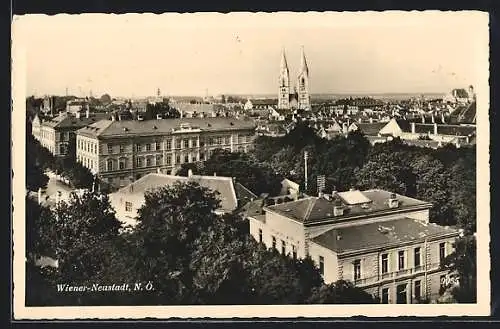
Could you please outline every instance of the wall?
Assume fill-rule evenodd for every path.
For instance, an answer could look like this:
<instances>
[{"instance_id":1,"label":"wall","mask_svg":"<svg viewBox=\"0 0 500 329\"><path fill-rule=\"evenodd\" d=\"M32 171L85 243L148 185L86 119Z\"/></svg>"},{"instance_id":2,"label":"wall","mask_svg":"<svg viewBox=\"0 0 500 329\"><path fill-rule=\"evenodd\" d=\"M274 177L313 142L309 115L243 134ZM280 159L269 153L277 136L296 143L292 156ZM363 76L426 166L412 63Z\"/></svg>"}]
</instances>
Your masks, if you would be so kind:
<instances>
[{"instance_id":1,"label":"wall","mask_svg":"<svg viewBox=\"0 0 500 329\"><path fill-rule=\"evenodd\" d=\"M286 253L292 253L292 245L295 245L297 249L297 258L305 258L306 253L304 229L303 225L278 214L270 212L266 212L265 224L263 228L263 241L269 249L272 245L272 236L276 236L276 246L279 251L281 251L281 240L286 241Z\"/></svg>"},{"instance_id":2,"label":"wall","mask_svg":"<svg viewBox=\"0 0 500 329\"><path fill-rule=\"evenodd\" d=\"M315 263L319 268L319 256L322 256L324 259L324 273L323 277L326 284L336 282L339 278L339 268L337 254L333 251L323 247L313 242L310 242L309 247L309 254Z\"/></svg>"}]
</instances>

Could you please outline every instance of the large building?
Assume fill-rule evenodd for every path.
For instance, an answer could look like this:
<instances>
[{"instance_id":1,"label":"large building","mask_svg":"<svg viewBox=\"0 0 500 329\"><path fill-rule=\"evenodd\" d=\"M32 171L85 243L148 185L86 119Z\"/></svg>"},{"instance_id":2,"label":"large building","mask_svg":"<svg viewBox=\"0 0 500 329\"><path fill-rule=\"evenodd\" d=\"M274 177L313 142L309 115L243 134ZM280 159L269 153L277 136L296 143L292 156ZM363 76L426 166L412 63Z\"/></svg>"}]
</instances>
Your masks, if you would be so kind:
<instances>
[{"instance_id":1,"label":"large building","mask_svg":"<svg viewBox=\"0 0 500 329\"><path fill-rule=\"evenodd\" d=\"M179 183L195 182L201 186L209 189L218 192L217 196L220 201L220 206L216 211L217 214L231 213L246 202L239 191L245 188L237 185L232 177L210 176L193 175L190 171L188 177L168 175L156 173L149 174L109 195L111 205L115 209L117 218L124 223L132 225L136 225L136 219L138 215L138 210L145 204L145 195L148 191L152 191Z\"/></svg>"},{"instance_id":2,"label":"large building","mask_svg":"<svg viewBox=\"0 0 500 329\"><path fill-rule=\"evenodd\" d=\"M85 126L106 118L110 115L103 113L92 113L88 110L84 113L77 112L74 114L60 112L58 116L45 119L42 119L36 115L32 122L32 134L36 140L38 140L42 146L46 148L55 156L67 156L72 150L74 153L74 148L70 147L75 145L76 137L76 131Z\"/></svg>"},{"instance_id":3,"label":"large building","mask_svg":"<svg viewBox=\"0 0 500 329\"><path fill-rule=\"evenodd\" d=\"M146 174L159 171L168 174L172 174L184 163L196 163L208 159L215 149L224 149L234 152L246 152L253 148L253 143L255 136L255 124L249 120L239 120L232 118L185 118L181 119L148 120L142 121L131 120L123 121L102 120L78 130L76 148L77 160L113 187L122 187L138 179Z\"/></svg>"},{"instance_id":4,"label":"large building","mask_svg":"<svg viewBox=\"0 0 500 329\"><path fill-rule=\"evenodd\" d=\"M311 107L309 89L309 71L304 51L302 47L301 58L301 64L297 79L297 82L293 94L290 83L289 70L286 58L285 51L283 50L281 59L279 81L278 104L278 109L292 109L297 108L310 111Z\"/></svg>"},{"instance_id":5,"label":"large building","mask_svg":"<svg viewBox=\"0 0 500 329\"><path fill-rule=\"evenodd\" d=\"M315 261L326 283L331 283L341 279L351 281L357 286L380 299L382 303L414 303L427 298L432 299L437 298L442 290L442 284L448 273L440 267L442 262L453 250L453 242L459 233L456 229L429 223L429 210L433 204L382 190L352 190L344 192L335 192L314 197L308 197L263 208L263 213L249 216L251 234L258 241L291 257L302 258L309 256Z\"/></svg>"}]
</instances>

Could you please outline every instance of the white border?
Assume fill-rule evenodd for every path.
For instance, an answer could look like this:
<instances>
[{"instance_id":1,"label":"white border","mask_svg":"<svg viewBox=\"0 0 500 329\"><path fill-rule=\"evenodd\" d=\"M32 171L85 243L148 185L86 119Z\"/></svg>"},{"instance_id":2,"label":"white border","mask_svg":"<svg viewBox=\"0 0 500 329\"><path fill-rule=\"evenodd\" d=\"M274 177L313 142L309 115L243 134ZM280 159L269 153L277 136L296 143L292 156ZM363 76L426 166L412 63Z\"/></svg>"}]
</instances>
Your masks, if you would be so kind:
<instances>
[{"instance_id":1,"label":"white border","mask_svg":"<svg viewBox=\"0 0 500 329\"><path fill-rule=\"evenodd\" d=\"M452 12L457 15L481 15L484 33L478 36L484 45L484 58L479 62L487 66L476 68L485 74L482 84L477 86L477 143L478 147L477 152L477 222L478 237L477 242L478 254L478 304L382 305L310 305L290 306L284 305L262 306L193 306L73 307L25 307L25 246L24 242L25 222L25 208L24 201L25 187L25 117L26 53L22 43L22 38L25 26L19 22L29 21L29 17L15 17L12 26L13 43L12 48L12 88L13 104L12 127L13 209L13 242L15 246L13 261L13 275L14 289L13 308L15 320L38 319L116 319L120 318L137 319L148 317L161 319L176 318L232 318L269 317L284 318L307 317L346 317L360 315L373 317L386 316L438 316L442 315L459 316L478 316L490 314L490 287L489 220L490 216L489 169L489 120L488 116L489 104L488 67L489 54L488 17L487 13L471 12ZM224 16L229 24L249 25L251 20L244 20L250 13L239 13L226 15L217 13L205 13L201 14L170 14L169 19L182 19L181 25L191 19L199 25L202 21L204 27ZM309 13L301 14L293 13L251 14L260 19L272 14L273 20L261 19L262 27L276 26L287 23L292 15L295 20L299 14L301 25L319 26L315 20L316 16L326 13ZM354 25L363 26L363 20L349 21L349 15L372 15L382 24L388 16L401 16L406 24L416 24L407 13L397 11L380 13L375 12L353 13L342 13L336 16L332 24L346 26ZM115 15L93 14L96 19L113 19ZM437 15L450 14L436 11L417 14ZM69 19L77 19L83 15L62 15ZM252 20L252 27L260 21ZM153 14L141 14L147 16Z\"/></svg>"}]
</instances>

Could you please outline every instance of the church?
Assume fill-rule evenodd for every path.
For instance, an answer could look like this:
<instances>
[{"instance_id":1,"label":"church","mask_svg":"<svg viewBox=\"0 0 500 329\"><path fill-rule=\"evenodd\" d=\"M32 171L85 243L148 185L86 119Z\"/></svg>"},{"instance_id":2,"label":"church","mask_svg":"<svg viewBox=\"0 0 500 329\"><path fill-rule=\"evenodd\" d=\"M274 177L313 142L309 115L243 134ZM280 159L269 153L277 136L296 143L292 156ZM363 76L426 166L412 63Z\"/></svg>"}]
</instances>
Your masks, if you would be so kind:
<instances>
[{"instance_id":1,"label":"church","mask_svg":"<svg viewBox=\"0 0 500 329\"><path fill-rule=\"evenodd\" d=\"M292 92L290 82L289 71L285 53L285 50L283 49L281 60L279 80L278 109L298 109L309 110L311 109L309 89L309 71L303 47L302 46L301 59L301 64L297 79L297 83Z\"/></svg>"}]
</instances>

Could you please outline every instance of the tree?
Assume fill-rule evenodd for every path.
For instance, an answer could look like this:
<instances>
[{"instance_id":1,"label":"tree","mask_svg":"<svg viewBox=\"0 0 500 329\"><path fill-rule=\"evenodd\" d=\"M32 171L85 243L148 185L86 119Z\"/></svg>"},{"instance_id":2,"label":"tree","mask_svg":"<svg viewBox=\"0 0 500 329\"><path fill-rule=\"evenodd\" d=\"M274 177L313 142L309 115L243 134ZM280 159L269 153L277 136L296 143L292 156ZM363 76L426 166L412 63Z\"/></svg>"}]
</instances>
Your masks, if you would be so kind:
<instances>
[{"instance_id":1,"label":"tree","mask_svg":"<svg viewBox=\"0 0 500 329\"><path fill-rule=\"evenodd\" d=\"M378 302L376 299L361 289L354 286L351 282L340 280L336 282L316 288L307 302L311 304L373 304Z\"/></svg>"},{"instance_id":2,"label":"tree","mask_svg":"<svg viewBox=\"0 0 500 329\"><path fill-rule=\"evenodd\" d=\"M393 153L391 154L381 153L369 157L369 159L364 166L355 172L358 183L363 189L367 189L378 188L405 195L411 196L415 196L416 190L416 178L408 164L407 158L405 158L403 153Z\"/></svg>"},{"instance_id":3,"label":"tree","mask_svg":"<svg viewBox=\"0 0 500 329\"><path fill-rule=\"evenodd\" d=\"M138 211L138 223L132 235L136 246L135 261L132 265L138 280L145 282L150 281L155 282L155 292L150 297L150 301L168 304L184 304L192 302L193 298L188 288L192 286L193 274L189 268L190 256L195 248L195 243L202 233L206 232L216 219L214 212L219 206L220 202L217 198L217 194L193 182L184 183L179 183L146 193L144 205Z\"/></svg>"},{"instance_id":4,"label":"tree","mask_svg":"<svg viewBox=\"0 0 500 329\"><path fill-rule=\"evenodd\" d=\"M464 236L457 238L454 244L454 251L446 258L445 263L450 270L450 275L458 275L459 285L451 289L451 293L458 303L476 303L477 297L477 261L476 240L474 235L469 232L465 232Z\"/></svg>"},{"instance_id":5,"label":"tree","mask_svg":"<svg viewBox=\"0 0 500 329\"><path fill-rule=\"evenodd\" d=\"M27 195L25 200L26 208L26 234L25 238L26 246L27 258L32 262L40 256L54 256L54 246L56 234L55 233L55 220L49 209L39 205L35 200L28 196Z\"/></svg>"},{"instance_id":6,"label":"tree","mask_svg":"<svg viewBox=\"0 0 500 329\"><path fill-rule=\"evenodd\" d=\"M105 245L117 237L122 224L117 219L106 195L86 192L81 196L73 194L69 202L60 202L54 210L55 222L55 256L59 263L58 272L59 278L66 282L78 283L91 282L92 278L107 266L103 260L106 258Z\"/></svg>"},{"instance_id":7,"label":"tree","mask_svg":"<svg viewBox=\"0 0 500 329\"><path fill-rule=\"evenodd\" d=\"M109 94L103 94L100 98L100 100L101 104L106 105L110 104L112 101L112 100Z\"/></svg>"},{"instance_id":8,"label":"tree","mask_svg":"<svg viewBox=\"0 0 500 329\"><path fill-rule=\"evenodd\" d=\"M449 199L448 186L450 178L449 174L440 161L435 159L429 155L423 155L410 162L410 165L416 177L416 198L431 202L433 206L430 211L430 220L441 225L454 225L456 222L453 217L452 210L449 206Z\"/></svg>"}]
</instances>

